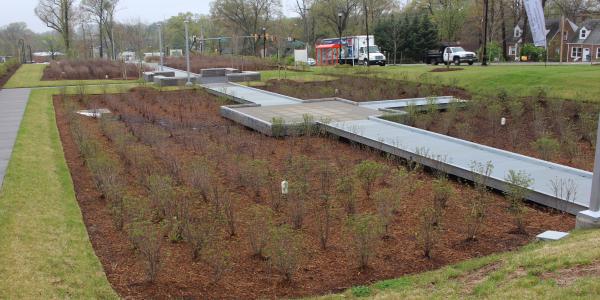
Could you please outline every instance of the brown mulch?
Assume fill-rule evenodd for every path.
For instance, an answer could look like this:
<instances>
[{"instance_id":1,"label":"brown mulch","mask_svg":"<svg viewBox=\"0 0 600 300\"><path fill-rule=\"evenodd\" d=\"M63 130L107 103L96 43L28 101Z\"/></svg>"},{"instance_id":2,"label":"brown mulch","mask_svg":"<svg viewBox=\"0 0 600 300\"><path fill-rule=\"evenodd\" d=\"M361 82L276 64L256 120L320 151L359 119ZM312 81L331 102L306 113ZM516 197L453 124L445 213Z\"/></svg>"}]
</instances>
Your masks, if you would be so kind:
<instances>
[{"instance_id":1,"label":"brown mulch","mask_svg":"<svg viewBox=\"0 0 600 300\"><path fill-rule=\"evenodd\" d=\"M462 68L436 68L429 71L432 72L445 72L456 71L465 70Z\"/></svg>"},{"instance_id":2,"label":"brown mulch","mask_svg":"<svg viewBox=\"0 0 600 300\"><path fill-rule=\"evenodd\" d=\"M387 100L426 97L434 95L454 96L460 99L471 99L470 94L464 90L458 88L443 86L443 87L405 81L363 77L355 76L340 76L339 79L327 81L305 82L300 82L284 79L280 80L274 79L267 81L266 85L257 87L265 90L290 96L302 99L312 99L332 97L337 97L360 102L364 101Z\"/></svg>"},{"instance_id":3,"label":"brown mulch","mask_svg":"<svg viewBox=\"0 0 600 300\"><path fill-rule=\"evenodd\" d=\"M401 206L390 227L390 238L382 239L368 270L359 270L343 225L343 213L337 212L333 223L329 248L324 251L319 248L315 230L316 226L311 204L301 233L304 239L303 261L290 283L284 283L280 274L270 268L269 261L251 258L245 232L247 221L241 212L238 236L223 239L226 249L231 255L232 269L217 283L211 283L209 268L205 262L192 262L189 246L185 242L171 243L165 238L162 244L161 260L162 266L155 283L149 283L146 279L142 262L132 247L125 232L116 230L105 199L97 189L72 137L60 97L55 97L54 103L59 131L78 200L93 247L103 266L109 281L121 297L131 299L165 298L244 299L299 297L337 292L352 286L434 269L464 260L497 252L514 250L531 241L536 234L547 229L568 230L574 226L574 217L567 215L549 213L532 206L527 207L524 218L527 222L527 235L510 234L513 228L506 200L498 195L493 195L482 231L475 242L465 242L465 214L468 209L466 199L474 194L473 188L452 182L456 195L450 201L444 218L442 234L431 259L424 258L414 235L419 223L418 212L432 199L431 184L433 176L423 172L417 173L419 185L413 196L402 200ZM193 95L193 113L204 116L204 122L214 125L232 126L241 130L237 138L248 142L246 150L280 169L290 155L303 155L336 164L341 168L351 168L357 163L366 159L375 160L396 167L396 163L388 161L378 153L349 143L323 137L274 139L243 128L219 116L215 98L203 92ZM175 112L180 99L189 99L189 92L142 93L138 91L129 94L127 98L135 98L148 104L148 110L166 116ZM240 198L240 207L242 211L255 202L244 189L225 179L224 184ZM95 138L105 144L108 152L115 147L102 135L97 119L81 118L85 125L96 133ZM373 204L358 190L358 212L374 212ZM184 150L170 137L166 144L173 155L184 155ZM103 100L102 96L93 96L91 102L96 107L106 107L113 102ZM122 112L108 106L116 114L135 112L133 108L124 107ZM137 170L131 170L130 177L138 176ZM285 223L285 215L277 219ZM319 184L312 177L311 184Z\"/></svg>"}]
</instances>

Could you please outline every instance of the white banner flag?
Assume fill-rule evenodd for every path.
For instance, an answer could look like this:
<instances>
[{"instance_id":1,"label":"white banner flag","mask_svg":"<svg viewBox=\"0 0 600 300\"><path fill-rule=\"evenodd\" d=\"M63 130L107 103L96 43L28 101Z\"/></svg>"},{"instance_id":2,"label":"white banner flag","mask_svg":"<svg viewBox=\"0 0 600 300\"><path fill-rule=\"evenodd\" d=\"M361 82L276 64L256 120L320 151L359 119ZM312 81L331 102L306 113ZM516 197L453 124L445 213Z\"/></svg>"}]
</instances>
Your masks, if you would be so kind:
<instances>
[{"instance_id":1,"label":"white banner flag","mask_svg":"<svg viewBox=\"0 0 600 300\"><path fill-rule=\"evenodd\" d=\"M530 27L534 43L535 46L542 47L546 47L546 35L545 20L544 13L542 5L541 0L524 0L524 3L527 14Z\"/></svg>"}]
</instances>

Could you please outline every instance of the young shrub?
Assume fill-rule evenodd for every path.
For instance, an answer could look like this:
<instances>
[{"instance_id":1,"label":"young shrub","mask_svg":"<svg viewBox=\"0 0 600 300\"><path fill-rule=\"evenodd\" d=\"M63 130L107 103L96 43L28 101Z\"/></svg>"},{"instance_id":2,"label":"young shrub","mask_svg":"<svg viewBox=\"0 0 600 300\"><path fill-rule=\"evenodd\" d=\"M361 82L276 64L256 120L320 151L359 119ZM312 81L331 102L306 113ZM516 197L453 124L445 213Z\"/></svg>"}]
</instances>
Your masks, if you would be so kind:
<instances>
[{"instance_id":1,"label":"young shrub","mask_svg":"<svg viewBox=\"0 0 600 300\"><path fill-rule=\"evenodd\" d=\"M336 183L336 188L337 198L347 215L348 216L353 215L356 211L356 195L354 187L354 177L346 175L342 175L337 178Z\"/></svg>"},{"instance_id":2,"label":"young shrub","mask_svg":"<svg viewBox=\"0 0 600 300\"><path fill-rule=\"evenodd\" d=\"M559 142L555 139L546 135L539 138L534 142L532 143L532 147L539 153L542 159L547 160L551 160L560 148Z\"/></svg>"},{"instance_id":3,"label":"young shrub","mask_svg":"<svg viewBox=\"0 0 600 300\"><path fill-rule=\"evenodd\" d=\"M206 158L200 157L202 158L196 158L189 163L185 169L186 179L189 186L193 188L196 192L200 194L204 202L208 202L211 191L211 189L215 175L212 167Z\"/></svg>"},{"instance_id":4,"label":"young shrub","mask_svg":"<svg viewBox=\"0 0 600 300\"><path fill-rule=\"evenodd\" d=\"M332 214L332 194L334 190L333 183L336 177L337 171L334 165L332 165L326 162L323 162L318 170L318 176L320 183L320 198L317 205L316 217L319 241L320 241L321 249L325 250L327 247L327 243L329 238Z\"/></svg>"},{"instance_id":5,"label":"young shrub","mask_svg":"<svg viewBox=\"0 0 600 300\"><path fill-rule=\"evenodd\" d=\"M561 151L569 160L571 163L579 154L579 148L578 141L580 138L576 133L573 124L568 124L570 125L566 125L560 137L561 143Z\"/></svg>"},{"instance_id":6,"label":"young shrub","mask_svg":"<svg viewBox=\"0 0 600 300\"><path fill-rule=\"evenodd\" d=\"M288 203L288 213L290 217L290 221L294 229L300 229L303 225L305 214L305 205L306 199L308 195L304 193L302 189L295 188L293 185L291 186L290 197Z\"/></svg>"},{"instance_id":7,"label":"young shrub","mask_svg":"<svg viewBox=\"0 0 600 300\"><path fill-rule=\"evenodd\" d=\"M142 221L138 222L132 222L129 233L131 238L142 257L146 266L146 273L150 282L155 282L160 266L161 232L156 229L152 223Z\"/></svg>"},{"instance_id":8,"label":"young shrub","mask_svg":"<svg viewBox=\"0 0 600 300\"><path fill-rule=\"evenodd\" d=\"M519 171L509 170L509 172L505 179L508 184L508 188L505 194L510 203L509 211L513 215L517 233L526 234L524 219L523 220L525 198L528 193L528 189L534 181L528 174L523 171Z\"/></svg>"},{"instance_id":9,"label":"young shrub","mask_svg":"<svg viewBox=\"0 0 600 300\"><path fill-rule=\"evenodd\" d=\"M271 130L273 137L284 137L286 134L286 129L285 120L282 118L278 117L274 117L271 121Z\"/></svg>"},{"instance_id":10,"label":"young shrub","mask_svg":"<svg viewBox=\"0 0 600 300\"><path fill-rule=\"evenodd\" d=\"M426 206L428 207L423 208L419 214L420 218L420 223L418 231L416 235L417 240L423 250L423 255L428 258L432 258L432 252L435 246L439 240L439 234L441 230L440 216L438 215L438 211L432 207Z\"/></svg>"},{"instance_id":11,"label":"young shrub","mask_svg":"<svg viewBox=\"0 0 600 300\"><path fill-rule=\"evenodd\" d=\"M589 112L582 112L579 116L579 123L580 133L585 141L586 141L591 145L589 146L595 147L596 140L597 124L598 120L597 115Z\"/></svg>"},{"instance_id":12,"label":"young shrub","mask_svg":"<svg viewBox=\"0 0 600 300\"><path fill-rule=\"evenodd\" d=\"M314 122L314 118L312 115L308 114L303 114L302 117L303 121L301 127L301 133L304 135L309 137L313 135L316 131L316 126Z\"/></svg>"},{"instance_id":13,"label":"young shrub","mask_svg":"<svg viewBox=\"0 0 600 300\"><path fill-rule=\"evenodd\" d=\"M270 241L268 251L271 265L283 275L286 282L290 282L300 263L302 252L302 240L301 235L289 226L285 224L280 226L275 227L270 230Z\"/></svg>"},{"instance_id":14,"label":"young shrub","mask_svg":"<svg viewBox=\"0 0 600 300\"><path fill-rule=\"evenodd\" d=\"M348 219L347 225L359 266L361 270L367 269L370 258L374 256L382 233L382 228L381 223L376 216L369 214L362 214L360 215L355 215Z\"/></svg>"},{"instance_id":15,"label":"young shrub","mask_svg":"<svg viewBox=\"0 0 600 300\"><path fill-rule=\"evenodd\" d=\"M545 112L543 108L543 107L538 104L534 104L533 107L533 127L536 137L540 137L546 134L546 119Z\"/></svg>"},{"instance_id":16,"label":"young shrub","mask_svg":"<svg viewBox=\"0 0 600 300\"><path fill-rule=\"evenodd\" d=\"M452 99L448 104L446 110L447 111L443 114L442 123L442 133L447 135L454 124L455 124L458 112L458 108L459 104L455 99Z\"/></svg>"},{"instance_id":17,"label":"young shrub","mask_svg":"<svg viewBox=\"0 0 600 300\"><path fill-rule=\"evenodd\" d=\"M192 258L195 261L200 259L204 249L212 244L217 237L221 225L219 222L218 216L216 216L209 210L201 211L201 216L193 220L191 220L189 225L183 232L184 239L188 242L191 248Z\"/></svg>"},{"instance_id":18,"label":"young shrub","mask_svg":"<svg viewBox=\"0 0 600 300\"><path fill-rule=\"evenodd\" d=\"M508 110L510 114L512 122L516 123L521 121L520 120L523 115L524 111L523 103L522 102L517 100L513 100L508 103Z\"/></svg>"},{"instance_id":19,"label":"young shrub","mask_svg":"<svg viewBox=\"0 0 600 300\"><path fill-rule=\"evenodd\" d=\"M151 175L146 178L148 185L148 195L152 206L154 210L154 214L153 221L159 221L173 216L167 216L166 211L166 206L169 205L169 202L173 201L175 195L175 191L173 187L173 183L171 177L167 176L155 175Z\"/></svg>"},{"instance_id":20,"label":"young shrub","mask_svg":"<svg viewBox=\"0 0 600 300\"><path fill-rule=\"evenodd\" d=\"M273 213L270 208L261 205L255 204L248 209L248 218L249 220L247 233L250 244L253 257L261 258L265 258L265 248L269 240L269 231L273 222Z\"/></svg>"},{"instance_id":21,"label":"young shrub","mask_svg":"<svg viewBox=\"0 0 600 300\"><path fill-rule=\"evenodd\" d=\"M434 225L441 223L441 219L443 216L447 207L447 203L454 194L454 190L445 177L443 177L438 179L434 180L432 188L433 188L433 207L436 212L437 221L435 219Z\"/></svg>"},{"instance_id":22,"label":"young shrub","mask_svg":"<svg viewBox=\"0 0 600 300\"><path fill-rule=\"evenodd\" d=\"M484 223L487 208L491 196L487 185L487 181L493 170L493 164L489 161L485 164L476 162L472 162L471 167L471 171L473 175L472 179L474 184L475 190L474 196L469 199L469 205L467 214L465 215L467 227L467 241L475 241L479 232Z\"/></svg>"},{"instance_id":23,"label":"young shrub","mask_svg":"<svg viewBox=\"0 0 600 300\"><path fill-rule=\"evenodd\" d=\"M261 193L265 185L268 181L268 175L269 171L268 166L268 162L264 160L254 159L248 161L242 165L241 173L243 181L242 182L243 185L250 190L255 200L259 201L261 198Z\"/></svg>"},{"instance_id":24,"label":"young shrub","mask_svg":"<svg viewBox=\"0 0 600 300\"><path fill-rule=\"evenodd\" d=\"M420 113L415 103L414 102L410 102L407 106L405 110L406 113L403 124L410 126L415 126Z\"/></svg>"},{"instance_id":25,"label":"young shrub","mask_svg":"<svg viewBox=\"0 0 600 300\"><path fill-rule=\"evenodd\" d=\"M497 134L500 126L500 119L502 115L503 108L501 107L503 106L498 103L495 102L488 105L487 110L487 119L491 127L493 134Z\"/></svg>"},{"instance_id":26,"label":"young shrub","mask_svg":"<svg viewBox=\"0 0 600 300\"><path fill-rule=\"evenodd\" d=\"M384 232L384 237L389 236L389 226L392 221L394 217L394 214L399 205L399 199L398 194L393 189L385 188L375 192L374 197L377 213L381 222L383 226Z\"/></svg>"},{"instance_id":27,"label":"young shrub","mask_svg":"<svg viewBox=\"0 0 600 300\"><path fill-rule=\"evenodd\" d=\"M215 241L215 242L207 246L202 252L202 256L210 268L211 284L216 284L222 279L225 274L231 270L232 265L231 258L231 254L223 248L222 242Z\"/></svg>"},{"instance_id":28,"label":"young shrub","mask_svg":"<svg viewBox=\"0 0 600 300\"><path fill-rule=\"evenodd\" d=\"M227 225L228 234L232 237L236 235L237 214L238 206L238 199L232 194L228 194L223 197L222 206L224 218Z\"/></svg>"},{"instance_id":29,"label":"young shrub","mask_svg":"<svg viewBox=\"0 0 600 300\"><path fill-rule=\"evenodd\" d=\"M362 188L366 195L368 199L371 199L371 193L378 179L384 174L385 170L385 166L377 162L370 160L365 160L354 166L354 174L356 178L360 183Z\"/></svg>"},{"instance_id":30,"label":"young shrub","mask_svg":"<svg viewBox=\"0 0 600 300\"><path fill-rule=\"evenodd\" d=\"M471 126L466 122L456 123L456 129L458 137L467 140L472 140L473 138L473 134Z\"/></svg>"}]
</instances>

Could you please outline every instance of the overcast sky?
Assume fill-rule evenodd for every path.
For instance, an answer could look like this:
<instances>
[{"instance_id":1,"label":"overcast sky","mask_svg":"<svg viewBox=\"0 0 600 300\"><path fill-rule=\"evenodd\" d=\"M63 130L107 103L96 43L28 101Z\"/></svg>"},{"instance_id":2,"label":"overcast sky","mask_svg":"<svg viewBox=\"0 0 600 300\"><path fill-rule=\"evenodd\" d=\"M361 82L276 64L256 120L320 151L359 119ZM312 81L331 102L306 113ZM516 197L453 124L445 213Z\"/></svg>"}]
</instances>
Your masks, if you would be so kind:
<instances>
[{"instance_id":1,"label":"overcast sky","mask_svg":"<svg viewBox=\"0 0 600 300\"><path fill-rule=\"evenodd\" d=\"M140 20L144 22L151 22L164 19L182 12L190 11L194 13L208 14L211 0L119 0L117 19L122 20ZM39 0L0 0L1 5L0 12L0 26L4 26L10 23L17 22L26 22L29 28L36 32L43 32L49 30L37 17L33 12ZM282 0L283 8L284 15L293 15L291 8L295 0Z\"/></svg>"}]
</instances>

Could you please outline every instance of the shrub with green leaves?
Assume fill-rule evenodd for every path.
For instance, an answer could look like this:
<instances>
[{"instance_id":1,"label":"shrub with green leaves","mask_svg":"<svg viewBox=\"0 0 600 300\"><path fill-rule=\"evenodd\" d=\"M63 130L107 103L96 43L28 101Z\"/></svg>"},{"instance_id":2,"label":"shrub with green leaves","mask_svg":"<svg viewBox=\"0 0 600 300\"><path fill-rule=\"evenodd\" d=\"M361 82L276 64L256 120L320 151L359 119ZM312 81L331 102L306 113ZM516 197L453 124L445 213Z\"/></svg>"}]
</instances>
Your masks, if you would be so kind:
<instances>
[{"instance_id":1,"label":"shrub with green leaves","mask_svg":"<svg viewBox=\"0 0 600 300\"><path fill-rule=\"evenodd\" d=\"M377 181L385 172L386 166L380 163L370 160L365 160L357 164L354 168L354 174L356 178L360 183L362 188L366 195L368 199L371 199L371 193Z\"/></svg>"},{"instance_id":2,"label":"shrub with green leaves","mask_svg":"<svg viewBox=\"0 0 600 300\"><path fill-rule=\"evenodd\" d=\"M271 209L262 205L254 204L247 211L249 220L246 233L251 247L252 255L261 258L265 256L265 248L269 240L269 231L273 222L273 213Z\"/></svg>"},{"instance_id":3,"label":"shrub with green leaves","mask_svg":"<svg viewBox=\"0 0 600 300\"><path fill-rule=\"evenodd\" d=\"M521 171L510 170L504 179L507 183L507 189L505 193L506 197L509 201L510 204L509 211L513 215L515 224L517 228L517 233L526 233L525 226L523 217L524 213L524 202L526 197L529 192L529 188L533 183L533 179L525 172L521 170Z\"/></svg>"},{"instance_id":4,"label":"shrub with green leaves","mask_svg":"<svg viewBox=\"0 0 600 300\"><path fill-rule=\"evenodd\" d=\"M366 269L368 266L369 260L374 256L377 249L379 240L383 230L381 222L378 217L370 214L361 214L359 215L355 215L349 218L347 222L347 227L358 262L360 269Z\"/></svg>"},{"instance_id":5,"label":"shrub with green leaves","mask_svg":"<svg viewBox=\"0 0 600 300\"><path fill-rule=\"evenodd\" d=\"M353 215L356 211L356 194L354 186L354 177L345 175L342 175L337 178L336 183L336 187L337 197L338 201L348 216Z\"/></svg>"},{"instance_id":6,"label":"shrub with green leaves","mask_svg":"<svg viewBox=\"0 0 600 300\"><path fill-rule=\"evenodd\" d=\"M282 274L284 275L284 280L290 282L297 269L302 257L302 238L299 232L295 231L288 225L285 224L280 226L275 227L270 230L270 242L267 250L270 260L271 265Z\"/></svg>"},{"instance_id":7,"label":"shrub with green leaves","mask_svg":"<svg viewBox=\"0 0 600 300\"><path fill-rule=\"evenodd\" d=\"M555 139L547 135L546 135L539 138L532 143L532 147L539 153L542 159L547 160L551 160L558 151L560 147L559 142Z\"/></svg>"},{"instance_id":8,"label":"shrub with green leaves","mask_svg":"<svg viewBox=\"0 0 600 300\"><path fill-rule=\"evenodd\" d=\"M428 258L432 258L432 252L435 246L439 241L439 234L441 230L441 216L439 215L439 211L429 206L423 208L419 214L420 222L416 236L418 242L423 250L423 255Z\"/></svg>"}]
</instances>

